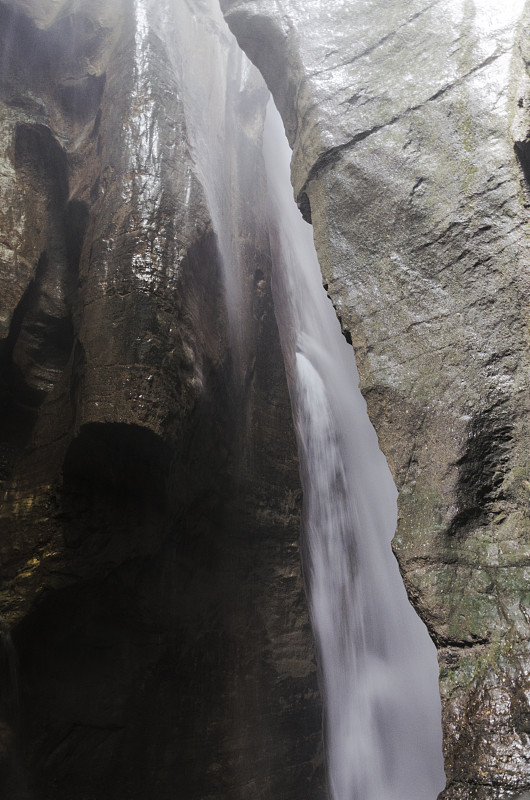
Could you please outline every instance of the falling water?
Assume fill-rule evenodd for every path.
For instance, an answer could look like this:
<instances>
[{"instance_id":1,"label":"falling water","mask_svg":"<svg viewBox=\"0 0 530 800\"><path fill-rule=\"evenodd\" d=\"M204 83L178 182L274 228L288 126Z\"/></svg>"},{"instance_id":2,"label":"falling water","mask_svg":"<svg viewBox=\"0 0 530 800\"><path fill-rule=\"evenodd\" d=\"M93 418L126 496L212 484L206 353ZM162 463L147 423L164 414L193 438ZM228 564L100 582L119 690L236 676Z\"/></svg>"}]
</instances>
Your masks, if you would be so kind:
<instances>
[{"instance_id":1,"label":"falling water","mask_svg":"<svg viewBox=\"0 0 530 800\"><path fill-rule=\"evenodd\" d=\"M290 153L277 112L269 103L264 146L270 197L268 201L275 286L275 305L294 408L304 487L305 550L312 619L318 645L326 711L326 750L333 800L433 800L444 784L436 655L428 634L410 606L390 544L396 524L396 491L359 391L353 354L340 332L336 317L324 292L310 226L304 223L294 202L289 177ZM251 125L256 139L260 138L255 119L244 119L244 94L255 75L223 21L216 0L135 0L142 38L140 50L148 44L148 22L164 42L179 82L193 162L215 233L224 276L228 316L235 361L243 362L248 312L244 306L244 260L245 207L260 215L260 199L249 193L249 163L257 158L233 146L243 127ZM186 189L185 204L189 201L191 183Z\"/></svg>"},{"instance_id":2,"label":"falling water","mask_svg":"<svg viewBox=\"0 0 530 800\"><path fill-rule=\"evenodd\" d=\"M360 394L353 352L342 337L335 314L322 287L320 270L313 244L311 227L304 222L294 202L289 177L290 152L278 113L271 101L268 107L264 146L269 186L276 305L295 414L304 488L305 550L312 619L318 645L326 710L326 751L333 800L432 800L444 786L440 709L435 648L410 605L389 543L396 527L396 491Z\"/></svg>"},{"instance_id":3,"label":"falling water","mask_svg":"<svg viewBox=\"0 0 530 800\"><path fill-rule=\"evenodd\" d=\"M255 90L258 81L265 97L266 89L258 72L243 54L225 22L217 0L181 0L175 4L175 0L150 0L149 4L158 14L158 35L174 41L167 46L175 71L181 76L180 93L185 112L187 133L192 147L190 155L203 192L217 242L225 291L225 300L234 369L240 380L244 367L249 329L249 314L243 299L245 295L245 226L249 207L253 209L256 199L249 196L249 161L256 156L247 152L245 132L256 121L245 118L245 107L239 100ZM141 7L146 0L135 0ZM241 188L247 185L247 197ZM177 6L176 15L169 10ZM165 4L168 10L163 14Z\"/></svg>"}]
</instances>

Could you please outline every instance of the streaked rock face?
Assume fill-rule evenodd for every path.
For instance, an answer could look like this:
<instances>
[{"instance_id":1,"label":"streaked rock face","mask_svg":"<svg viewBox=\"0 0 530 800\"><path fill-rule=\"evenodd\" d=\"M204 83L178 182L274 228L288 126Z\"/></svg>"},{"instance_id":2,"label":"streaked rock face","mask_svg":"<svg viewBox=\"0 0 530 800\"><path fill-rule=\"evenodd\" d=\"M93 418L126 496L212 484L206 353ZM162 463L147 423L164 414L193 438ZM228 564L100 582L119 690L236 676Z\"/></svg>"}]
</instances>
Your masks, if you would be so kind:
<instances>
[{"instance_id":1,"label":"streaked rock face","mask_svg":"<svg viewBox=\"0 0 530 800\"><path fill-rule=\"evenodd\" d=\"M225 16L241 45L264 74L282 114L294 151L292 174L295 194L306 217L311 215L325 284L345 333L354 345L369 410L400 490L400 517L394 545L409 593L439 648L448 798L514 798L530 786L530 742L527 731L530 603L528 588L529 497L528 468L528 233L527 229L529 84L526 68L529 36L523 2L382 2L222 0Z\"/></svg>"},{"instance_id":2,"label":"streaked rock face","mask_svg":"<svg viewBox=\"0 0 530 800\"><path fill-rule=\"evenodd\" d=\"M11 798L141 799L270 796L286 798L322 797L321 710L298 549L300 491L291 416L270 293L268 237L252 201L264 192L258 148L266 91L255 70L244 75L245 124L231 143L230 158L245 168L251 201L243 208L234 201L235 226L241 228L242 295L250 328L247 348L235 371L215 227L183 97L184 64L170 42L189 10L185 5L131 1L68 3L31 1L0 4L0 438L2 602L3 632L0 641L0 795ZM224 61L235 55L226 35L199 5L193 18L209 49L217 46Z\"/></svg>"}]
</instances>

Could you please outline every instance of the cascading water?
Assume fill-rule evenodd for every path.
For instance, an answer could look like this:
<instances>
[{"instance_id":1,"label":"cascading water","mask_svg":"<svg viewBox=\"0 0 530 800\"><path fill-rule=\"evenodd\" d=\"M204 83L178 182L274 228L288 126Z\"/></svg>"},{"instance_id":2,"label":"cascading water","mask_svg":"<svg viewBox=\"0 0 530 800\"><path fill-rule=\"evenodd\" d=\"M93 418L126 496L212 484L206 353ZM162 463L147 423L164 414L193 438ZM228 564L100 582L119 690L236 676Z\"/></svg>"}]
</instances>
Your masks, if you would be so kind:
<instances>
[{"instance_id":1,"label":"cascading water","mask_svg":"<svg viewBox=\"0 0 530 800\"><path fill-rule=\"evenodd\" d=\"M249 179L255 152L247 153L244 126L251 128L256 121L242 118L244 111L237 98L255 90L256 80L262 85L259 74L244 56L224 20L217 0L198 0L178 3L176 16L170 9L175 6L174 0L163 0L154 4L150 3L158 18L157 31L160 36L172 40L168 48L176 73L180 75L181 97L185 111L187 132L193 149L192 158L216 235L225 290L225 296L234 371L242 381L249 331L249 312L243 300L245 293L245 258L244 231L248 208L252 208L258 200L250 196L251 186ZM247 182L246 196L240 189ZM144 0L135 0L141 5Z\"/></svg>"},{"instance_id":2,"label":"cascading water","mask_svg":"<svg viewBox=\"0 0 530 800\"><path fill-rule=\"evenodd\" d=\"M249 165L257 156L229 148L242 125L252 126L258 139L257 119L245 119L244 89L255 75L223 21L216 0L156 0L136 0L140 33L148 16L159 37L168 42L167 50L179 79L195 168L216 236L223 274L236 377L243 385L248 311L244 307L244 256L245 207L251 207L256 214L268 202L275 285L275 307L289 379L298 437L304 493L305 553L312 619L318 646L326 711L326 750L333 800L432 800L444 785L436 656L426 630L410 606L390 544L396 524L396 491L358 388L353 352L341 335L337 319L323 289L310 226L304 223L293 199L289 176L290 152L278 114L271 102L268 109L264 145L270 200L250 194Z\"/></svg>"},{"instance_id":3,"label":"cascading water","mask_svg":"<svg viewBox=\"0 0 530 800\"><path fill-rule=\"evenodd\" d=\"M290 152L277 111L271 101L268 108L264 145L270 196L270 217L274 258L275 301L295 414L304 489L305 551L312 620L318 644L326 711L326 751L333 800L429 800L444 788L441 740L441 720L435 648L410 605L389 544L396 526L396 492L357 384L357 374L352 350L344 341L335 315L323 289L310 226L304 222L294 202L289 177Z\"/></svg>"}]
</instances>

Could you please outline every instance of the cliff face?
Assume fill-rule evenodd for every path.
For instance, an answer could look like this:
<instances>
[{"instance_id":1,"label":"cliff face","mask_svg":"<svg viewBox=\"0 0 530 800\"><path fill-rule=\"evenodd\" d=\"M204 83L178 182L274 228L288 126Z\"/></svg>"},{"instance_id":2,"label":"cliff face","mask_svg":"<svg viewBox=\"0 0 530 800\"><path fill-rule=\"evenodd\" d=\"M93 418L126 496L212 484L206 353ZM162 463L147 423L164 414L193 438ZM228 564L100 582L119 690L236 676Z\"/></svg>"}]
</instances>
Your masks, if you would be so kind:
<instances>
[{"instance_id":1,"label":"cliff face","mask_svg":"<svg viewBox=\"0 0 530 800\"><path fill-rule=\"evenodd\" d=\"M270 294L268 238L252 202L243 207L235 185L230 206L235 228L246 231L239 244L240 290L245 305L246 349L235 348L205 166L197 161L198 144L184 85L186 62L170 43L186 25L199 31L205 52L217 48L219 64L235 60L234 47L207 9L119 0L112 2L0 2L0 425L2 609L0 728L0 794L10 798L129 798L278 797L321 797L320 703L298 552L300 490L290 409ZM257 73L247 71L240 79L245 99L244 120L226 156L244 172L254 199L263 192L263 172L257 155L266 93Z\"/></svg>"},{"instance_id":2,"label":"cliff face","mask_svg":"<svg viewBox=\"0 0 530 800\"><path fill-rule=\"evenodd\" d=\"M0 793L10 798L113 798L321 797L320 705L298 554L299 488L290 410L269 289L269 244L258 213L264 182L258 147L266 92L255 72L235 71L243 99L238 120L224 116L224 98L216 94L208 133L231 144L215 165L201 159L201 122L193 112L201 86L219 85L203 66L215 50L218 70L233 69L238 57L208 3L3 0L0 4L0 428L1 531ZM528 380L528 325L529 34L522 0L439 5L404 2L222 0L228 24L273 91L294 150L292 179L300 208L312 221L326 288L355 350L368 407L400 492L395 549L409 594L439 648L447 786L444 800L514 798L530 787ZM231 240L238 240L238 304L226 303L226 253L219 221L232 219ZM225 195L210 174L224 159L254 199L243 205L237 182Z\"/></svg>"},{"instance_id":3,"label":"cliff face","mask_svg":"<svg viewBox=\"0 0 530 800\"><path fill-rule=\"evenodd\" d=\"M325 283L347 337L354 345L368 408L399 489L399 521L394 546L410 596L439 648L447 786L444 799L513 797L530 787L529 623L528 342L528 249L527 209L529 81L527 73L529 37L522 2L394 3L299 2L295 0L222 0L225 15L241 46L263 73L280 109L294 150L292 178L300 208L312 221Z\"/></svg>"}]
</instances>

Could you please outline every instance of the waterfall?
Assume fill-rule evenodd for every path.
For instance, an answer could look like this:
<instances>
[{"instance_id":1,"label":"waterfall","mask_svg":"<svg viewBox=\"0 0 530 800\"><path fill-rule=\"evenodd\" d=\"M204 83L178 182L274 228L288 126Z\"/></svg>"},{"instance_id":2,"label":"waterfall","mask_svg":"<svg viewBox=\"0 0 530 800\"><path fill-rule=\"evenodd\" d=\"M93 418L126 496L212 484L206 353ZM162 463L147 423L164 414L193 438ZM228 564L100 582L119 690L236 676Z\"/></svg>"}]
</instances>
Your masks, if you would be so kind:
<instances>
[{"instance_id":1,"label":"waterfall","mask_svg":"<svg viewBox=\"0 0 530 800\"><path fill-rule=\"evenodd\" d=\"M249 314L244 302L252 290L245 285L245 261L259 261L260 254L244 252L247 207L268 221L273 263L275 306L290 387L298 440L304 496L304 553L312 620L318 649L325 707L325 736L328 770L333 800L433 800L444 785L436 654L426 630L410 606L390 544L396 525L396 491L359 391L353 351L342 336L335 313L324 292L310 226L304 223L293 199L289 176L290 153L277 110L269 103L263 142L270 198L264 198L249 177L260 155L246 151L240 133L249 129L256 142L260 136L259 122L245 104L245 93L256 80L256 72L243 55L224 22L216 0L135 0L140 20L148 19L166 46L179 83L194 167L215 235L224 279L227 313L236 376L244 385L245 341L249 328ZM185 204L189 203L190 184L186 187Z\"/></svg>"},{"instance_id":2,"label":"waterfall","mask_svg":"<svg viewBox=\"0 0 530 800\"><path fill-rule=\"evenodd\" d=\"M445 782L442 759L440 698L438 693L436 652L427 632L410 605L389 543L396 527L396 491L360 394L353 353L340 332L338 321L322 287L320 270L313 243L311 226L304 222L295 204L289 179L290 152L278 113L270 101L265 129L264 150L268 178L275 303L289 379L298 439L304 495L304 553L312 620L318 646L326 714L325 739L332 800L429 800L442 790Z\"/></svg>"},{"instance_id":3,"label":"waterfall","mask_svg":"<svg viewBox=\"0 0 530 800\"><path fill-rule=\"evenodd\" d=\"M172 0L148 1L158 35L168 41L168 51L175 73L180 76L180 95L185 112L186 128L191 146L191 156L216 237L225 292L225 299L236 389L238 381L243 384L250 322L249 311L244 300L247 295L245 264L248 259L243 234L250 210L258 202L251 187L255 156L255 145L249 153L247 132L257 125L255 137L259 137L259 119L253 120L251 108L239 100L256 91L265 97L267 91L258 72L243 54L225 22L217 0L181 0L177 3ZM189 201L191 183L187 186L186 205ZM135 0L141 7L145 0Z\"/></svg>"}]
</instances>

